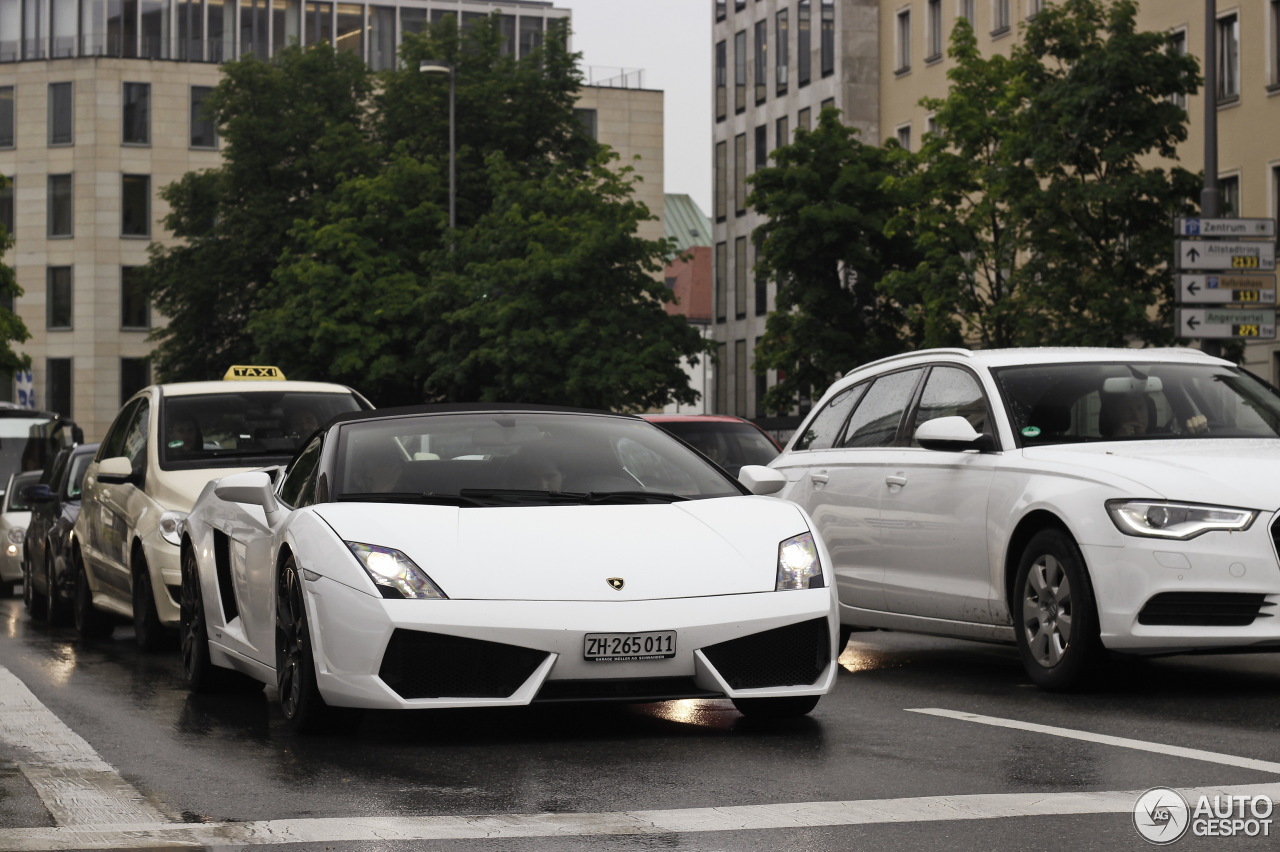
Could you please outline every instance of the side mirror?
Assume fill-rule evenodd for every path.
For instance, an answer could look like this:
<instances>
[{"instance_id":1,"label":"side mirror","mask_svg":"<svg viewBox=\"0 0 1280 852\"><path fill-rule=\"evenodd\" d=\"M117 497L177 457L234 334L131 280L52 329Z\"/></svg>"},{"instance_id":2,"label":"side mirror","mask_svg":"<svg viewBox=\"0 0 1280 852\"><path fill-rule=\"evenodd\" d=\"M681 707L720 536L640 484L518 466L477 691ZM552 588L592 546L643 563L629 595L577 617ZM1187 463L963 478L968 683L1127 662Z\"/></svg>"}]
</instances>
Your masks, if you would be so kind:
<instances>
[{"instance_id":1,"label":"side mirror","mask_svg":"<svg viewBox=\"0 0 1280 852\"><path fill-rule=\"evenodd\" d=\"M126 457L112 457L99 463L96 476L99 482L110 484L121 484L136 483L136 479L131 461Z\"/></svg>"},{"instance_id":2,"label":"side mirror","mask_svg":"<svg viewBox=\"0 0 1280 852\"><path fill-rule=\"evenodd\" d=\"M779 492L786 484L787 480L784 474L774 469L759 465L743 465L739 472L738 479L752 494L761 495L767 495Z\"/></svg>"},{"instance_id":3,"label":"side mirror","mask_svg":"<svg viewBox=\"0 0 1280 852\"><path fill-rule=\"evenodd\" d=\"M55 496L47 484L35 484L27 487L24 491L24 495L28 501L33 504L41 504L50 503L55 500Z\"/></svg>"},{"instance_id":4,"label":"side mirror","mask_svg":"<svg viewBox=\"0 0 1280 852\"><path fill-rule=\"evenodd\" d=\"M270 475L263 471L250 471L245 473L232 474L221 478L214 484L214 492L217 497L225 501L257 506L267 513L275 512L278 508Z\"/></svg>"},{"instance_id":5,"label":"side mirror","mask_svg":"<svg viewBox=\"0 0 1280 852\"><path fill-rule=\"evenodd\" d=\"M926 421L917 428L914 438L923 447L930 450L955 452L971 450L984 451L994 448L994 442L991 436L977 432L965 417L958 416L948 416Z\"/></svg>"}]
</instances>

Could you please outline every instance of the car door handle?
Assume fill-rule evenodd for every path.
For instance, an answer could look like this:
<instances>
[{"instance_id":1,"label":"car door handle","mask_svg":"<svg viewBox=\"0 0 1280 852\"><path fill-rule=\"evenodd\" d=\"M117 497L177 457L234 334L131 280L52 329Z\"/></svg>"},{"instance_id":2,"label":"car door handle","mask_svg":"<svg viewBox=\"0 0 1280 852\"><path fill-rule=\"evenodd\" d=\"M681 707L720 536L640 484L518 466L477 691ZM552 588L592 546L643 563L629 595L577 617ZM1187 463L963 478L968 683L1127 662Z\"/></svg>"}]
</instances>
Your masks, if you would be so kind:
<instances>
[{"instance_id":1,"label":"car door handle","mask_svg":"<svg viewBox=\"0 0 1280 852\"><path fill-rule=\"evenodd\" d=\"M825 473L811 473L810 478L813 483L818 484L826 484L829 480L829 476Z\"/></svg>"},{"instance_id":2,"label":"car door handle","mask_svg":"<svg viewBox=\"0 0 1280 852\"><path fill-rule=\"evenodd\" d=\"M907 483L907 478L902 475L888 475L885 479L886 484L891 487L904 487Z\"/></svg>"}]
</instances>

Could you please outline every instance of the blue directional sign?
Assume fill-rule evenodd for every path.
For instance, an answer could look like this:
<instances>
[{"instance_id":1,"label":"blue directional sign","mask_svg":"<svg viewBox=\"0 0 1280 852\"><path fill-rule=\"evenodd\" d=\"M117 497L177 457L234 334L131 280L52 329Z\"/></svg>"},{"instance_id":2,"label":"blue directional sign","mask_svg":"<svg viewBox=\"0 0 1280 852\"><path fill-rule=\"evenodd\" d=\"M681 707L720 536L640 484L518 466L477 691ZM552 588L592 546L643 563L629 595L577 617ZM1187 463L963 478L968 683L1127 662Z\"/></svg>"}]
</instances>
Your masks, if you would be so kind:
<instances>
[{"instance_id":1,"label":"blue directional sign","mask_svg":"<svg viewBox=\"0 0 1280 852\"><path fill-rule=\"evenodd\" d=\"M1271 218L1179 218L1175 220L1176 236L1197 237L1269 238L1276 237L1276 220Z\"/></svg>"}]
</instances>

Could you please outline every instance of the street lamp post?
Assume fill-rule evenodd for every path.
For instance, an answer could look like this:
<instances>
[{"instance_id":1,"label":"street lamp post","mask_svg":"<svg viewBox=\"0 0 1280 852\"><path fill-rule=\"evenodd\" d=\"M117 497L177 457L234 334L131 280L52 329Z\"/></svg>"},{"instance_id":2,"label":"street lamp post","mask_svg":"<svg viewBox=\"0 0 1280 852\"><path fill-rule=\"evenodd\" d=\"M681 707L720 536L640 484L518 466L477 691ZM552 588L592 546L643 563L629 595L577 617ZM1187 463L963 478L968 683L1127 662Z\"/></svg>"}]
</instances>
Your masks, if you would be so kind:
<instances>
[{"instance_id":1,"label":"street lamp post","mask_svg":"<svg viewBox=\"0 0 1280 852\"><path fill-rule=\"evenodd\" d=\"M455 122L456 70L453 65L433 60L422 60L419 67L420 73L444 73L449 75L449 225L450 231L456 230L456 187Z\"/></svg>"}]
</instances>

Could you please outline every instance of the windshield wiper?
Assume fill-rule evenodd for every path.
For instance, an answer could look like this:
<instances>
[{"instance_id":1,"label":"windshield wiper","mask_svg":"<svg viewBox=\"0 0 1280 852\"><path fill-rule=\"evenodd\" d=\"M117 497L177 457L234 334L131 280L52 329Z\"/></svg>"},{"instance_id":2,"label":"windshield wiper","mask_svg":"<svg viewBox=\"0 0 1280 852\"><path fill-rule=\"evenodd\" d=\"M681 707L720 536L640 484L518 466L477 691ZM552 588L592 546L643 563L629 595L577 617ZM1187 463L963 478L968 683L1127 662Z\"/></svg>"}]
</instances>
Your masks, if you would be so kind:
<instances>
[{"instance_id":1,"label":"windshield wiper","mask_svg":"<svg viewBox=\"0 0 1280 852\"><path fill-rule=\"evenodd\" d=\"M607 491L603 492L592 492L585 495L587 504L620 503L639 503L652 502L669 503L686 501L691 498L670 493L647 491Z\"/></svg>"},{"instance_id":2,"label":"windshield wiper","mask_svg":"<svg viewBox=\"0 0 1280 852\"><path fill-rule=\"evenodd\" d=\"M590 495L582 493L532 489L460 489L459 494L464 497L475 500L478 505L489 505L485 501L503 503L580 503Z\"/></svg>"},{"instance_id":3,"label":"windshield wiper","mask_svg":"<svg viewBox=\"0 0 1280 852\"><path fill-rule=\"evenodd\" d=\"M488 505L482 501L458 494L410 492L361 492L341 494L338 498L339 502L415 503L430 505L469 507L480 507Z\"/></svg>"}]
</instances>

